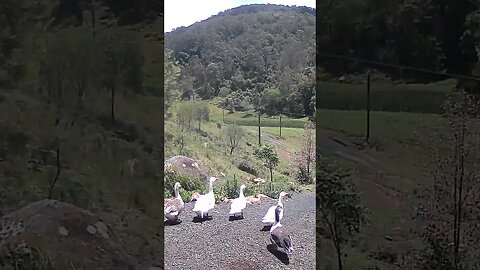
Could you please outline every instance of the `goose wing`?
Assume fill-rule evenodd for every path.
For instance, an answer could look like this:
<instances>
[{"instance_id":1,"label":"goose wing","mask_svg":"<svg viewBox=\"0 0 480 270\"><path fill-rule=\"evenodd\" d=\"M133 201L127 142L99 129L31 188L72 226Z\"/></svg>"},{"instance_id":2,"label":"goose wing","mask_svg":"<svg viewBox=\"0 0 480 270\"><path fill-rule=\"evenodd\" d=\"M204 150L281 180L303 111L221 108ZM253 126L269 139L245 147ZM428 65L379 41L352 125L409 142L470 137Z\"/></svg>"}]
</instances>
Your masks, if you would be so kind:
<instances>
[{"instance_id":1,"label":"goose wing","mask_svg":"<svg viewBox=\"0 0 480 270\"><path fill-rule=\"evenodd\" d=\"M201 195L196 201L194 206L193 211L197 212L198 211L206 211L204 210L208 207L209 203L205 195Z\"/></svg>"},{"instance_id":2,"label":"goose wing","mask_svg":"<svg viewBox=\"0 0 480 270\"><path fill-rule=\"evenodd\" d=\"M275 220L275 212L276 206L271 206L268 210L267 212L262 219L262 221L267 222L274 222Z\"/></svg>"},{"instance_id":3,"label":"goose wing","mask_svg":"<svg viewBox=\"0 0 480 270\"><path fill-rule=\"evenodd\" d=\"M274 243L279 247L285 249L283 250L289 251L293 250L292 248L292 244L291 237L287 229L283 227L279 227L274 229L271 233L271 238Z\"/></svg>"},{"instance_id":4,"label":"goose wing","mask_svg":"<svg viewBox=\"0 0 480 270\"><path fill-rule=\"evenodd\" d=\"M183 209L183 201L182 201L177 198L176 198L169 201L164 204L164 213L167 214L167 213L174 214L182 211Z\"/></svg>"},{"instance_id":5,"label":"goose wing","mask_svg":"<svg viewBox=\"0 0 480 270\"><path fill-rule=\"evenodd\" d=\"M237 198L232 201L231 208L229 213L232 214L241 212L246 206L246 200L241 198Z\"/></svg>"}]
</instances>

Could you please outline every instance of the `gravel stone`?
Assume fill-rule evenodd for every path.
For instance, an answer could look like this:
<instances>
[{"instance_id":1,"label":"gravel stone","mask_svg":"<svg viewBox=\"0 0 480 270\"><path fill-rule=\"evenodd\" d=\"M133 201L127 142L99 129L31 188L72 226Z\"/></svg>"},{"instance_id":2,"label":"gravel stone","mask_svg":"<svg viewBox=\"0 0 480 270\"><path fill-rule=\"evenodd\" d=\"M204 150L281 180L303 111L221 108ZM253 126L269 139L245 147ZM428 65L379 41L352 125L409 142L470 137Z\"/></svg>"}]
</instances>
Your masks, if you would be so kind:
<instances>
[{"instance_id":1,"label":"gravel stone","mask_svg":"<svg viewBox=\"0 0 480 270\"><path fill-rule=\"evenodd\" d=\"M271 205L276 205L277 200L270 200L264 197L259 203L251 205L249 203L244 211L244 219L229 221L230 203L218 203L209 214L213 218L197 224L192 221L195 214L192 210L195 203L186 203L184 212L180 215L181 224L165 226L165 263L165 270L198 269L232 270L263 269L273 270L278 269L294 270L315 269L316 263L316 245L315 192L304 192L296 194L292 194L292 198L284 199L284 216L281 222L290 232L295 252L289 256L289 261L281 260L266 248L270 244L269 231L261 231L263 225L260 220Z\"/></svg>"}]
</instances>

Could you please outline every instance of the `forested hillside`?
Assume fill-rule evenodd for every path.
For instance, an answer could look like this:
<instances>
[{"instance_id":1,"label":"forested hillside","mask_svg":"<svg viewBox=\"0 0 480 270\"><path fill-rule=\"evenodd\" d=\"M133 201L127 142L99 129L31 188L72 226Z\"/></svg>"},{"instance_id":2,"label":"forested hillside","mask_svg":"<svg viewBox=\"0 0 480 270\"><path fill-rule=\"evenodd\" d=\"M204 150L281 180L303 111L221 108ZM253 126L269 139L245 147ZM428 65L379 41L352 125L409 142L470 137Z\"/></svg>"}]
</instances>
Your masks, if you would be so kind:
<instances>
[{"instance_id":1,"label":"forested hillside","mask_svg":"<svg viewBox=\"0 0 480 270\"><path fill-rule=\"evenodd\" d=\"M322 1L318 3L319 16L317 17L318 45L320 56L318 64L328 72L335 74L363 71L364 65L355 62L323 57L325 53L345 55L384 62L463 74L473 73L478 75L477 56L480 29L479 2L470 0L460 1L411 1L344 0L340 1ZM417 80L430 80L439 78L416 72L403 71L378 66L377 68L389 73L396 78L407 77Z\"/></svg>"},{"instance_id":2,"label":"forested hillside","mask_svg":"<svg viewBox=\"0 0 480 270\"><path fill-rule=\"evenodd\" d=\"M186 28L182 27L165 34L166 58L180 66L180 94L182 99L210 99L221 96L223 103L223 107L233 110L262 109L273 115L275 110L285 110L291 113L313 115L315 104L315 10L307 7L289 7L273 5L248 5L225 11L215 16Z\"/></svg>"}]
</instances>

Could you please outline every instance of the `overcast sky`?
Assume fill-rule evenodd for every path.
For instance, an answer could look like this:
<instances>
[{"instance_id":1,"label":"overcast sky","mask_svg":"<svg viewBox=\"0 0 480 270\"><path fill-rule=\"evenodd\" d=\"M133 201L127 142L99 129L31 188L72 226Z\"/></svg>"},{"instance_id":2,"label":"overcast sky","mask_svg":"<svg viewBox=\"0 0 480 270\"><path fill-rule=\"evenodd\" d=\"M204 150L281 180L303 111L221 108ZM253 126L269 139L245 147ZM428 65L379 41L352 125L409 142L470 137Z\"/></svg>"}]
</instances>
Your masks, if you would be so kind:
<instances>
[{"instance_id":1,"label":"overcast sky","mask_svg":"<svg viewBox=\"0 0 480 270\"><path fill-rule=\"evenodd\" d=\"M252 4L272 4L287 5L306 6L314 8L316 7L315 0L165 0L164 19L164 32L168 32L175 28L182 26L188 26L198 21L204 20L225 10L243 5Z\"/></svg>"}]
</instances>

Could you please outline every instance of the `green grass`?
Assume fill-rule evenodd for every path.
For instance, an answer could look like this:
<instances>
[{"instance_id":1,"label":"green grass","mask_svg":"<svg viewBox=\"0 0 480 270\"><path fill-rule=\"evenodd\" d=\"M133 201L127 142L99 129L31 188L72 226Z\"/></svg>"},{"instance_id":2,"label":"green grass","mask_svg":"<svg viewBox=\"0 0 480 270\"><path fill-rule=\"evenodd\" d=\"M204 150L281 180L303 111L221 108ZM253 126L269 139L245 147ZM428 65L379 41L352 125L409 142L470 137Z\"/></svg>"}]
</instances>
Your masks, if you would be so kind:
<instances>
[{"instance_id":1,"label":"green grass","mask_svg":"<svg viewBox=\"0 0 480 270\"><path fill-rule=\"evenodd\" d=\"M377 175L369 173L362 173L355 169L353 173L355 183L362 196L362 202L369 210L369 222L363 229L354 248L348 250L348 256L345 260L346 269L390 269L394 269L393 265L375 259L375 253L380 252L395 253L399 254L420 245L417 239L409 240L402 237L409 234L408 229L416 225L410 221L408 213L402 204L402 199L387 193L390 187L410 194L417 185L429 182L427 162L430 158L430 153L426 144L428 136L432 136L434 131L441 132L445 121L440 115L431 113L393 112L385 111L370 111L370 143L378 148L366 148L363 152L377 161L397 176ZM340 138L348 142L360 143L364 141L366 133L366 112L362 110L342 110L322 109L317 111L317 122L318 132L324 135ZM449 90L446 82L443 88L430 88L426 86L419 86L411 91L437 92L444 93ZM400 233L403 240L396 242L387 241L384 236L390 234L395 227L400 227ZM338 89L350 93L360 90L350 85L350 89ZM395 86L390 86L389 91L401 91ZM416 111L432 111L428 108L421 108ZM345 165L356 169L354 164L345 163ZM404 106L399 98L397 106ZM421 95L414 95L412 99L419 98ZM329 263L335 265L334 261Z\"/></svg>"},{"instance_id":2,"label":"green grass","mask_svg":"<svg viewBox=\"0 0 480 270\"><path fill-rule=\"evenodd\" d=\"M172 156L180 154L180 146L175 143L181 135L185 138L186 145L182 154L200 161L200 165L207 173L220 177L220 182L216 182L219 192L223 192L221 186L227 185L227 180L231 180L235 177L238 183L245 183L247 178L259 177L268 180L270 179L269 171L257 160L253 156L253 150L258 144L258 129L248 123L249 119L242 118L242 113L236 113L225 115L226 123L223 122L221 109L211 103L210 110L210 121L201 124L202 133L198 131L198 123L193 123L191 129L182 131L180 127L173 118L165 122L165 134L166 138L165 149L165 155L167 159ZM286 172L290 173L294 171L293 154L299 150L305 120L299 119L285 119L300 123L302 128L282 127L282 139L275 135L279 128L273 127L262 127L262 134L272 136L274 144L281 158L279 166L274 170L274 190L267 188L259 190L252 187L247 189L245 193L258 192L277 197L279 189L298 190L299 184L290 184L295 182L293 175L287 176ZM225 135L226 124L232 123L226 120L234 121L244 129L245 133L238 148L230 156L228 145L228 140ZM239 164L246 161L249 166L253 166L258 173L256 176L239 169ZM224 190L232 189L226 186ZM243 119L244 122L238 120Z\"/></svg>"},{"instance_id":3,"label":"green grass","mask_svg":"<svg viewBox=\"0 0 480 270\"><path fill-rule=\"evenodd\" d=\"M455 80L448 80L430 84L395 84L384 82L371 82L371 104L371 109L379 111L391 111L395 112L400 111L407 112L430 113L441 113L441 107L446 97L451 91L456 84ZM324 109L351 110L358 110L366 108L367 88L367 84L351 84L336 82L317 81L317 107Z\"/></svg>"},{"instance_id":4,"label":"green grass","mask_svg":"<svg viewBox=\"0 0 480 270\"><path fill-rule=\"evenodd\" d=\"M425 136L427 130L433 131L438 130L438 127L443 124L443 119L438 115L401 112L377 112L375 111L370 113L370 142L379 145L380 150L367 149L367 153L386 166L396 172L403 172L412 178L421 177L425 170L424 166L426 160L430 154L423 143L421 138ZM360 142L364 140L366 135L366 113L361 111L319 110L317 113L317 126L321 129L323 134L340 136L344 136L354 141Z\"/></svg>"},{"instance_id":5,"label":"green grass","mask_svg":"<svg viewBox=\"0 0 480 270\"><path fill-rule=\"evenodd\" d=\"M221 122L226 124L230 124L234 122L238 125L245 126L258 126L258 114L251 112L238 112L230 113L226 110L224 111L220 108L211 103L210 110L210 117L211 121L216 122ZM282 115L282 127L295 128L303 128L308 118L290 118ZM280 121L279 116L270 117L262 114L260 121L262 127L280 127Z\"/></svg>"}]
</instances>

